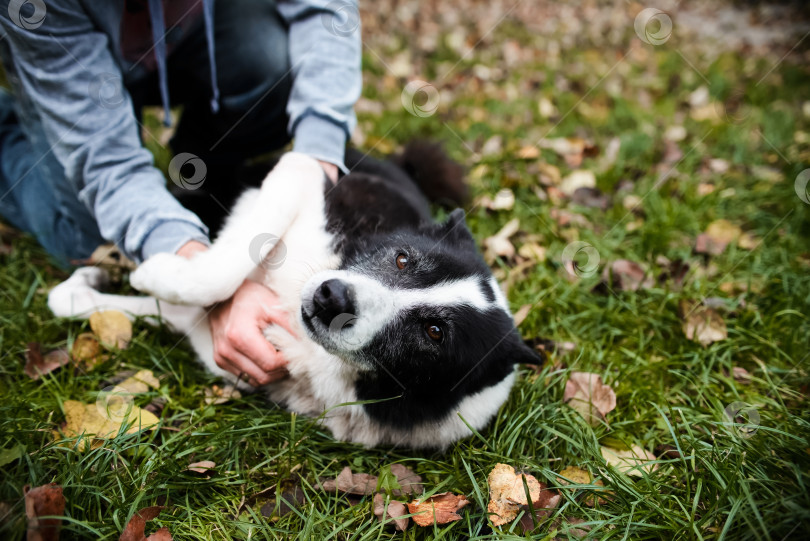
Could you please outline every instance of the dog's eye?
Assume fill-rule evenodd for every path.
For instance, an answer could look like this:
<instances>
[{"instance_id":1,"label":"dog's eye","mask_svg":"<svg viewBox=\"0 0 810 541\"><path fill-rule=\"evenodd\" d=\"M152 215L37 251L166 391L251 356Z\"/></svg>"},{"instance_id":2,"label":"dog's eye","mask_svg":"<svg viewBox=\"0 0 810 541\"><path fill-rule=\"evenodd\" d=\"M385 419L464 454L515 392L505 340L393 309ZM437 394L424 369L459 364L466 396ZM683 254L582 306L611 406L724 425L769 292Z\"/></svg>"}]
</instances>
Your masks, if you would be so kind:
<instances>
[{"instance_id":1,"label":"dog's eye","mask_svg":"<svg viewBox=\"0 0 810 541\"><path fill-rule=\"evenodd\" d=\"M401 253L397 255L396 260L396 264L397 266L400 270L405 268L408 263L408 257L405 253Z\"/></svg>"},{"instance_id":2,"label":"dog's eye","mask_svg":"<svg viewBox=\"0 0 810 541\"><path fill-rule=\"evenodd\" d=\"M427 334L433 341L440 342L443 337L443 333L442 329L438 325L432 324L425 324L425 330Z\"/></svg>"}]
</instances>

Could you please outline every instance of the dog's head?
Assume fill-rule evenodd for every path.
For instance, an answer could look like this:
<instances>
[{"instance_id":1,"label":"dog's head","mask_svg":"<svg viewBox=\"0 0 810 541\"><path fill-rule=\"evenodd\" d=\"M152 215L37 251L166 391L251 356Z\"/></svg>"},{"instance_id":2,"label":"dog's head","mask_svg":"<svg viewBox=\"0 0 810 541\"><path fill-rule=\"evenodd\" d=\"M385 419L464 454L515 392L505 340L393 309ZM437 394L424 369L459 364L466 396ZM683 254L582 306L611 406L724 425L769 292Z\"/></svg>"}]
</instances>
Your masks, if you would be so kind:
<instances>
[{"instance_id":1,"label":"dog's head","mask_svg":"<svg viewBox=\"0 0 810 541\"><path fill-rule=\"evenodd\" d=\"M440 430L444 422L459 411L472 417L463 420L478 430L492 418L507 397L516 363L537 361L537 355L523 343L516 330L505 299L489 269L480 256L459 209L443 224L367 239L363 246L348 246L340 269L315 274L303 288L301 319L311 338L331 353L356 368L355 388L358 400L371 401L363 406L367 414L381 425L404 433L429 426ZM438 439L437 447L447 443L447 438Z\"/></svg>"}]
</instances>

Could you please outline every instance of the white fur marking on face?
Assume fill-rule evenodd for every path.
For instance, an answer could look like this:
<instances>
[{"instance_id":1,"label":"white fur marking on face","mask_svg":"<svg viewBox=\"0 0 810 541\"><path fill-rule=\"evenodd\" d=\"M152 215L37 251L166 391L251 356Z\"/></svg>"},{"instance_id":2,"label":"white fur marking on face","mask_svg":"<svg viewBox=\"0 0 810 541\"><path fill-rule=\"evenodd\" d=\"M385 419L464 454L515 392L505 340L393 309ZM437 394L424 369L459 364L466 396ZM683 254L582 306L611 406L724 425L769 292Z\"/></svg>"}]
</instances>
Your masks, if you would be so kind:
<instances>
[{"instance_id":1,"label":"white fur marking on face","mask_svg":"<svg viewBox=\"0 0 810 541\"><path fill-rule=\"evenodd\" d=\"M500 286L497 281L494 277L490 277L489 284L494 294L497 304L502 308L509 314L509 306L505 296Z\"/></svg>"},{"instance_id":2,"label":"white fur marking on face","mask_svg":"<svg viewBox=\"0 0 810 541\"><path fill-rule=\"evenodd\" d=\"M357 314L351 327L341 329L341 345L347 350L358 350L364 347L381 329L387 325L399 314L415 306L449 307L466 305L483 312L495 306L502 307L497 298L495 303L489 301L481 290L478 276L473 276L458 280L448 281L426 288L401 290L393 289L370 277L350 271L325 271L312 277L304 287L302 293L302 299L305 310L309 313L313 312L312 298L317 287L326 280L338 279L352 286Z\"/></svg>"}]
</instances>

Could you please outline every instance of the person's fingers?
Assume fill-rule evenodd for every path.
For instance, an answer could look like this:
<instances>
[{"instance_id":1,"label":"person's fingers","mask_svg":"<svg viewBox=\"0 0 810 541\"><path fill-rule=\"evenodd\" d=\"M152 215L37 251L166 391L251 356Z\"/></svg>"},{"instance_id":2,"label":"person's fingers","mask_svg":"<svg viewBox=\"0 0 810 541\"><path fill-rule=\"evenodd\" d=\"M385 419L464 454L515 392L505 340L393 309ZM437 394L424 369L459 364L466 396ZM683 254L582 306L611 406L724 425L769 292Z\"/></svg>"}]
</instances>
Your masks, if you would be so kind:
<instances>
[{"instance_id":1,"label":"person's fingers","mask_svg":"<svg viewBox=\"0 0 810 541\"><path fill-rule=\"evenodd\" d=\"M236 376L244 375L249 378L252 385L264 385L274 380L270 372L263 369L237 350L231 349L226 352L223 356L234 370L228 370Z\"/></svg>"},{"instance_id":2,"label":"person's fingers","mask_svg":"<svg viewBox=\"0 0 810 541\"><path fill-rule=\"evenodd\" d=\"M296 338L298 337L289 320L289 314L285 311L275 306L268 306L262 302L261 306L264 312L264 318L265 322L275 324L283 328L291 335Z\"/></svg>"},{"instance_id":3,"label":"person's fingers","mask_svg":"<svg viewBox=\"0 0 810 541\"><path fill-rule=\"evenodd\" d=\"M231 347L239 353L241 357L253 360L252 364L258 365L265 373L273 371L283 367L287 362L283 357L264 336L258 327L246 326L248 327L234 327L226 333L226 337ZM232 358L233 361L237 360Z\"/></svg>"}]
</instances>

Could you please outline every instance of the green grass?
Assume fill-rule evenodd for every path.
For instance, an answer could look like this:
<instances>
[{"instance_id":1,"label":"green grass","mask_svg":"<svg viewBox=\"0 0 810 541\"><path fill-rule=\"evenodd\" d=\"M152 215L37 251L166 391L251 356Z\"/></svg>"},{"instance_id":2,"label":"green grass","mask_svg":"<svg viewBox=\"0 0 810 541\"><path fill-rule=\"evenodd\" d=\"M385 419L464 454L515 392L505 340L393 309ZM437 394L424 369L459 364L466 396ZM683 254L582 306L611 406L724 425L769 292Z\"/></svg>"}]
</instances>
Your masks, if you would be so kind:
<instances>
[{"instance_id":1,"label":"green grass","mask_svg":"<svg viewBox=\"0 0 810 541\"><path fill-rule=\"evenodd\" d=\"M513 216L521 220L518 246L531 234L548 249L548 259L515 281L508 294L512 307L535 305L520 329L525 337L575 342L575 349L538 372L525 366L509 400L489 429L440 453L361 448L332 440L313 420L293 416L253 395L221 406L205 406L200 391L213 382L194 361L188 346L170 332L137 321L132 345L91 372L62 369L36 382L22 372L26 342L39 341L45 348L69 345L87 324L52 318L46 307L47 289L65 277L29 238L14 239L11 253L0 257L0 449L21 445L26 453L0 471L0 500L11 506L0 537L21 539L25 530L22 486L57 482L64 487L67 504L63 538L115 539L134 510L161 502L171 506L150 526L167 525L175 539L270 539L287 537L352 539L503 538L522 535L515 525L492 531L486 520L487 473L498 461L512 464L554 487L554 474L567 466L582 466L602 478L614 497L592 509L568 491L552 517L535 531L534 536L567 538L565 518L583 519L593 539L798 539L810 534L810 429L807 400L810 341L810 208L794 192L794 178L810 163L810 121L801 104L810 94L809 68L788 58L760 83L773 61L734 53L706 54L684 48L701 75L684 63L676 41L629 56L606 82L599 79L628 51L630 37L613 48L581 45L563 48L558 70L532 59L485 82L474 79L475 64L499 65L496 49L483 47L460 62L451 78L437 87L453 93L452 106L442 105L436 115L419 119L402 110L399 93L406 80L389 76L377 55L389 60L405 42L365 54L366 96L383 104L383 114L359 114L367 146L383 153L417 135L442 139L453 156L470 168L474 195L491 194L504 185L513 189L518 199L513 211L493 213L471 205L467 221L479 241L494 233ZM344 466L375 474L392 462L402 462L423 476L429 491L465 493L471 501L459 523L395 534L374 520L368 498L359 505L312 488L319 477L336 475ZM88 452L54 444L51 432L64 418L62 403L69 399L91 402L113 374L129 368L149 368L162 378L161 388L138 399L140 406L159 396L167 399L159 430L141 435L121 435ZM547 136L588 136L604 150L614 136L622 142L615 162L603 168L600 156L586 159L582 168L597 170L598 187L614 197L607 211L568 205L589 220L591 227L560 227L551 217L552 204L536 198L536 164L514 158L517 151ZM560 262L563 248L577 238L595 246L603 266L618 257L641 262L658 272L657 256L687 261L692 268L681 290L666 282L637 292L598 289L599 275L570 283ZM608 415L609 426L590 427L561 401L569 370L597 371L617 392L618 408ZM727 298L729 339L704 347L685 338L678 309L680 300ZM650 451L664 444L680 450L679 456L660 458L658 471L635 480L606 467L599 454L599 443L635 442ZM695 236L720 217L730 220L763 241L753 252L732 247L712 259L692 253ZM707 82L712 100L727 100L741 89L744 109L714 122L689 117L688 95ZM741 438L724 416L724 408L737 400L756 406L762 420L754 436ZM302 485L307 502L283 517L263 517L258 509L294 484ZM679 123L687 129L680 162L661 168L665 129ZM421 59L424 80L437 80L459 59L452 49L441 45L434 56ZM488 38L490 45L513 39L530 48L538 38L510 18ZM643 198L640 227L629 232L626 225L640 217L628 213L614 189L630 181L629 192ZM216 471L204 476L184 471L189 462L216 461ZM552 99L560 114L547 120L537 112L540 95ZM482 157L480 149L493 135L502 137L501 149ZM721 175L706 167L710 158L726 159L731 167ZM753 379L746 385L729 376L734 366L748 369ZM559 157L543 149L541 158L569 172ZM714 183L715 192L699 196L699 183ZM677 171L656 188L660 175L676 165ZM729 282L741 283L742 292L724 293ZM496 271L507 277L511 264L497 262ZM566 77L569 90L559 91L555 79ZM763 179L762 166L781 180ZM639 105L640 94L648 96L650 106ZM162 163L166 153L155 147Z\"/></svg>"}]
</instances>

